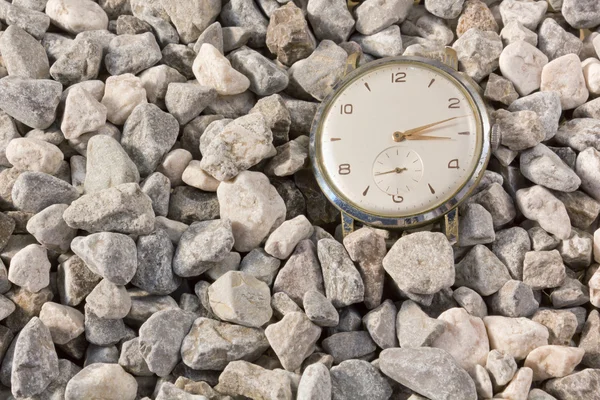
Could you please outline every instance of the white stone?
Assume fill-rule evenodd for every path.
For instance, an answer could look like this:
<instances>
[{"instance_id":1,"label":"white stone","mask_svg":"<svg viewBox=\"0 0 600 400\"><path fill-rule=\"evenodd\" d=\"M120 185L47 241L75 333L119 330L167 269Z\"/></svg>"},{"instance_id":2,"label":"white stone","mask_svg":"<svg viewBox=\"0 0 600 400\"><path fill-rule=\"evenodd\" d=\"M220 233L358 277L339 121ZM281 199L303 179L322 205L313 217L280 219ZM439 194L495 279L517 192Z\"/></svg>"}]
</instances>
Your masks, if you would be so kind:
<instances>
[{"instance_id":1,"label":"white stone","mask_svg":"<svg viewBox=\"0 0 600 400\"><path fill-rule=\"evenodd\" d=\"M314 229L310 221L303 215L298 215L298 216L281 224L278 228L273 231L267 240L264 248L267 253L279 259L287 259L294 250L296 246L301 240L308 239L312 234Z\"/></svg>"},{"instance_id":2,"label":"white stone","mask_svg":"<svg viewBox=\"0 0 600 400\"><path fill-rule=\"evenodd\" d=\"M529 391L532 383L532 379L533 373L530 368L525 367L518 370L514 377L502 393L497 394L495 398L500 398L510 400L527 400Z\"/></svg>"},{"instance_id":3,"label":"white stone","mask_svg":"<svg viewBox=\"0 0 600 400\"><path fill-rule=\"evenodd\" d=\"M598 263L600 263L600 229L599 229L594 232L593 241L593 249L594 261Z\"/></svg>"},{"instance_id":4,"label":"white stone","mask_svg":"<svg viewBox=\"0 0 600 400\"><path fill-rule=\"evenodd\" d=\"M218 187L221 182L210 175L201 168L201 162L197 160L191 160L185 169L182 176L182 181L188 185L199 189L204 191L211 192L216 192Z\"/></svg>"},{"instance_id":5,"label":"white stone","mask_svg":"<svg viewBox=\"0 0 600 400\"><path fill-rule=\"evenodd\" d=\"M193 72L199 84L213 88L221 95L233 95L242 93L250 87L250 80L244 75L234 69L228 59L223 56L213 45L206 43L201 47L192 67Z\"/></svg>"},{"instance_id":6,"label":"white stone","mask_svg":"<svg viewBox=\"0 0 600 400\"><path fill-rule=\"evenodd\" d=\"M65 105L65 109L61 126L61 129L66 139L74 139L85 133L95 131L106 124L107 116L107 107L96 100L93 96L80 86L78 86L69 91Z\"/></svg>"},{"instance_id":7,"label":"white stone","mask_svg":"<svg viewBox=\"0 0 600 400\"><path fill-rule=\"evenodd\" d=\"M521 96L525 96L540 88L543 67L548 63L548 59L546 55L534 46L529 43L522 41L517 41L506 46L502 52L499 59L499 65L503 76L511 81Z\"/></svg>"},{"instance_id":8,"label":"white stone","mask_svg":"<svg viewBox=\"0 0 600 400\"><path fill-rule=\"evenodd\" d=\"M46 13L50 18L53 24L70 33L75 35L84 31L105 30L108 28L108 17L104 10L95 2L88 0L49 0L46 5Z\"/></svg>"},{"instance_id":9,"label":"white stone","mask_svg":"<svg viewBox=\"0 0 600 400\"><path fill-rule=\"evenodd\" d=\"M588 90L590 94L596 96L600 95L600 60L593 58L588 58L582 62L582 66L584 77L586 84Z\"/></svg>"},{"instance_id":10,"label":"white stone","mask_svg":"<svg viewBox=\"0 0 600 400\"><path fill-rule=\"evenodd\" d=\"M598 174L600 166L600 152L593 147L589 147L579 153L577 157L575 169L576 173L581 179L581 188L589 195L598 201L600 201L600 174Z\"/></svg>"},{"instance_id":11,"label":"white stone","mask_svg":"<svg viewBox=\"0 0 600 400\"><path fill-rule=\"evenodd\" d=\"M64 158L63 154L58 147L48 142L42 140L30 138L15 138L11 140L6 148L6 157L11 164L17 169L21 171L30 171L43 172L52 175L58 171L62 164Z\"/></svg>"},{"instance_id":12,"label":"white stone","mask_svg":"<svg viewBox=\"0 0 600 400\"><path fill-rule=\"evenodd\" d=\"M506 25L513 21L519 21L526 27L531 30L535 30L547 11L548 5L546 1L529 1L505 0L500 4L499 11L504 25Z\"/></svg>"},{"instance_id":13,"label":"white stone","mask_svg":"<svg viewBox=\"0 0 600 400\"><path fill-rule=\"evenodd\" d=\"M590 293L590 300L591 304L595 307L600 308L600 268L594 274L590 280L588 281L588 285Z\"/></svg>"},{"instance_id":14,"label":"white stone","mask_svg":"<svg viewBox=\"0 0 600 400\"><path fill-rule=\"evenodd\" d=\"M107 108L107 120L116 125L123 125L135 107L143 103L147 103L146 91L142 83L141 79L131 74L122 74L124 75L111 76L107 78L105 88L104 96L101 103Z\"/></svg>"},{"instance_id":15,"label":"white stone","mask_svg":"<svg viewBox=\"0 0 600 400\"><path fill-rule=\"evenodd\" d=\"M268 234L280 225L285 220L286 208L284 201L265 175L259 172L244 171L231 181L222 182L217 189L217 195L220 206L220 217L231 221L235 241L234 248L240 252L247 252L257 247Z\"/></svg>"},{"instance_id":16,"label":"white stone","mask_svg":"<svg viewBox=\"0 0 600 400\"><path fill-rule=\"evenodd\" d=\"M501 351L514 357L517 361L525 359L530 352L536 348L548 345L549 332L545 326L526 318L512 318L500 316L488 316L483 319L487 330L491 349L495 349Z\"/></svg>"},{"instance_id":17,"label":"white stone","mask_svg":"<svg viewBox=\"0 0 600 400\"><path fill-rule=\"evenodd\" d=\"M42 246L35 244L30 244L16 253L11 260L8 272L8 280L18 286L22 287L30 292L36 293L50 284L50 271L51 265L48 259L47 250Z\"/></svg>"},{"instance_id":18,"label":"white stone","mask_svg":"<svg viewBox=\"0 0 600 400\"><path fill-rule=\"evenodd\" d=\"M221 10L221 0L191 0L184 1L162 0L161 4L175 26L183 43L188 43L196 41L200 35L217 17Z\"/></svg>"},{"instance_id":19,"label":"white stone","mask_svg":"<svg viewBox=\"0 0 600 400\"><path fill-rule=\"evenodd\" d=\"M541 85L540 87L542 91L555 91L559 93L563 110L568 110L573 109L585 103L588 99L589 95L580 60L576 54L568 54L551 61L543 67L541 78Z\"/></svg>"},{"instance_id":20,"label":"white stone","mask_svg":"<svg viewBox=\"0 0 600 400\"><path fill-rule=\"evenodd\" d=\"M182 183L182 176L189 163L190 163L193 157L191 153L184 149L176 149L167 153L157 168L157 172L159 172L166 176L170 181L172 186L180 186Z\"/></svg>"},{"instance_id":21,"label":"white stone","mask_svg":"<svg viewBox=\"0 0 600 400\"><path fill-rule=\"evenodd\" d=\"M531 220L537 221L543 229L561 239L565 240L569 238L571 233L571 223L564 204L559 200L547 189L541 186L537 185L526 189L519 189L516 194L517 205L525 217Z\"/></svg>"},{"instance_id":22,"label":"white stone","mask_svg":"<svg viewBox=\"0 0 600 400\"><path fill-rule=\"evenodd\" d=\"M469 315L467 311L462 308L451 308L440 315L437 320L444 321L445 327L444 331L430 346L445 350L452 355L461 367L471 374L475 373L475 367L478 365L484 366L486 362L489 351L489 343L485 326L481 318L476 317Z\"/></svg>"},{"instance_id":23,"label":"white stone","mask_svg":"<svg viewBox=\"0 0 600 400\"><path fill-rule=\"evenodd\" d=\"M533 369L533 381L540 381L552 378L560 378L571 374L577 365L581 362L585 352L584 348L553 345L548 345L539 347L530 352L525 361L524 366Z\"/></svg>"},{"instance_id":24,"label":"white stone","mask_svg":"<svg viewBox=\"0 0 600 400\"><path fill-rule=\"evenodd\" d=\"M45 302L42 307L39 316L40 320L48 327L54 343L59 344L65 344L81 335L84 331L84 314L75 308L52 302Z\"/></svg>"}]
</instances>

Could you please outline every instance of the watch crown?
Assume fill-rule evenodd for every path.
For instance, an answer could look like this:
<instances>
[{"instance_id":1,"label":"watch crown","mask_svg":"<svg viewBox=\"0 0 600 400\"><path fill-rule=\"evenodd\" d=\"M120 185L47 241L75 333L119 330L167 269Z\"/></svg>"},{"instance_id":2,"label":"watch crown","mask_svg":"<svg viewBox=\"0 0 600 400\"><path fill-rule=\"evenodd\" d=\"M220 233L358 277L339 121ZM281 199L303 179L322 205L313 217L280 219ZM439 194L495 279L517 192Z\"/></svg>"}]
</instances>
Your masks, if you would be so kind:
<instances>
[{"instance_id":1,"label":"watch crown","mask_svg":"<svg viewBox=\"0 0 600 400\"><path fill-rule=\"evenodd\" d=\"M492 127L491 132L491 147L492 151L493 151L497 150L500 144L501 138L501 133L498 127L495 123Z\"/></svg>"}]
</instances>

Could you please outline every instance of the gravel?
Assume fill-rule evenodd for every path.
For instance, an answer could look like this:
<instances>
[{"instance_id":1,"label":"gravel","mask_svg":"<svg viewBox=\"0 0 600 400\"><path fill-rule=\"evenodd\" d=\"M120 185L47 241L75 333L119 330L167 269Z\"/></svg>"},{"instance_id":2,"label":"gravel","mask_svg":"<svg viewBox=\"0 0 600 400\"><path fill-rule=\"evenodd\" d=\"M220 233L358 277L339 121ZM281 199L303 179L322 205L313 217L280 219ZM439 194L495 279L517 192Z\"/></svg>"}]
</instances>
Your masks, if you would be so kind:
<instances>
[{"instance_id":1,"label":"gravel","mask_svg":"<svg viewBox=\"0 0 600 400\"><path fill-rule=\"evenodd\" d=\"M600 388L600 289L598 216L600 212L600 38L600 3L593 0L504 1L474 0L370 0L361 1L285 0L14 0L0 5L0 397L40 399L165 399L210 400L235 398L307 400L378 399L597 399ZM318 107L346 73L348 56L357 53L360 65L386 56L425 55L440 59L446 45L457 51L460 72L480 85L500 144L473 195L459 207L459 244L452 247L437 224L401 233L361 227L342 239L338 211L323 196L309 167L310 127Z\"/></svg>"}]
</instances>

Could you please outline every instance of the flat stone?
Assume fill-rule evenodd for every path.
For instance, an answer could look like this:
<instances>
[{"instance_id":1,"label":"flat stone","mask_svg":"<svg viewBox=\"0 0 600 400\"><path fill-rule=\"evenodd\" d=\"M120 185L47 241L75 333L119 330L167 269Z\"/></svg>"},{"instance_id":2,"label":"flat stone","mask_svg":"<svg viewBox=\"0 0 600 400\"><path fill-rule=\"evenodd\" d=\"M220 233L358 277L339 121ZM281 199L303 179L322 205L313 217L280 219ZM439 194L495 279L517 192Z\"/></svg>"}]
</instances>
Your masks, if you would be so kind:
<instances>
[{"instance_id":1,"label":"flat stone","mask_svg":"<svg viewBox=\"0 0 600 400\"><path fill-rule=\"evenodd\" d=\"M8 280L12 283L34 293L38 292L49 285L50 281L50 263L48 259L47 250L41 246L36 244L32 244L25 247L16 253L11 260L8 275Z\"/></svg>"},{"instance_id":2,"label":"flat stone","mask_svg":"<svg viewBox=\"0 0 600 400\"><path fill-rule=\"evenodd\" d=\"M350 332L342 332L333 334L322 341L323 349L334 357L334 363L338 364L346 360L359 358L367 355L375 351L378 348L371 338L368 332L364 331L354 331Z\"/></svg>"},{"instance_id":3,"label":"flat stone","mask_svg":"<svg viewBox=\"0 0 600 400\"><path fill-rule=\"evenodd\" d=\"M74 400L82 398L90 398L101 393L104 398L108 400L134 400L136 397L138 385L134 377L127 373L121 366L117 364L96 363L86 367L74 376L67 384L65 395L65 400Z\"/></svg>"},{"instance_id":4,"label":"flat stone","mask_svg":"<svg viewBox=\"0 0 600 400\"><path fill-rule=\"evenodd\" d=\"M212 266L212 263L222 261L231 250L234 243L234 238L230 221L225 219L219 220L196 222L190 225L188 229L184 232L176 249L173 259L173 270L177 275L185 277L200 275Z\"/></svg>"},{"instance_id":5,"label":"flat stone","mask_svg":"<svg viewBox=\"0 0 600 400\"><path fill-rule=\"evenodd\" d=\"M508 280L500 290L491 297L491 311L495 314L511 317L527 317L532 315L539 307L539 303L535 298L532 289L526 284L517 280Z\"/></svg>"},{"instance_id":6,"label":"flat stone","mask_svg":"<svg viewBox=\"0 0 600 400\"><path fill-rule=\"evenodd\" d=\"M107 120L117 125L123 125L136 107L140 104L148 102L145 88L143 87L141 79L131 74L122 74L124 75L111 76L106 79L106 84L103 98L101 102L107 109Z\"/></svg>"},{"instance_id":7,"label":"flat stone","mask_svg":"<svg viewBox=\"0 0 600 400\"><path fill-rule=\"evenodd\" d=\"M220 393L232 396L242 396L260 398L267 398L281 400L292 400L292 391L290 378L285 374L280 371L271 371L245 361L234 361L229 363L219 377L219 382L215 389Z\"/></svg>"},{"instance_id":8,"label":"flat stone","mask_svg":"<svg viewBox=\"0 0 600 400\"><path fill-rule=\"evenodd\" d=\"M85 263L92 272L103 277L116 285L125 285L131 280L135 273L137 266L136 248L135 243L129 236L118 233L103 232L89 235L85 237L78 237L73 240L71 244L71 248Z\"/></svg>"},{"instance_id":9,"label":"flat stone","mask_svg":"<svg viewBox=\"0 0 600 400\"><path fill-rule=\"evenodd\" d=\"M249 327L260 327L270 319L272 315L272 310L270 304L270 292L268 286L263 282L245 273L237 271L229 271L214 282L209 289L208 294L211 307L213 312L221 319L228 322L232 322Z\"/></svg>"},{"instance_id":10,"label":"flat stone","mask_svg":"<svg viewBox=\"0 0 600 400\"><path fill-rule=\"evenodd\" d=\"M551 192L541 186L534 186L528 189L522 189L517 192L517 205L525 217L538 222L543 229L561 239L567 239L570 235L571 228L569 218L563 203L554 197Z\"/></svg>"},{"instance_id":11,"label":"flat stone","mask_svg":"<svg viewBox=\"0 0 600 400\"><path fill-rule=\"evenodd\" d=\"M90 0L48 0L45 11L50 18L53 24L66 31L75 35L81 32L106 29L108 25L108 17L102 8L96 3Z\"/></svg>"},{"instance_id":12,"label":"flat stone","mask_svg":"<svg viewBox=\"0 0 600 400\"><path fill-rule=\"evenodd\" d=\"M500 316L488 316L483 319L486 326L490 344L490 348L512 355L518 361L525 359L530 352L536 348L547 345L549 334L546 327L538 323L525 318L512 318Z\"/></svg>"},{"instance_id":13,"label":"flat stone","mask_svg":"<svg viewBox=\"0 0 600 400\"><path fill-rule=\"evenodd\" d=\"M499 67L503 76L511 81L521 96L525 96L540 88L543 67L549 62L547 56L533 45L524 41L517 41L506 46L502 51L499 58ZM512 5L518 2L511 1Z\"/></svg>"},{"instance_id":14,"label":"flat stone","mask_svg":"<svg viewBox=\"0 0 600 400\"><path fill-rule=\"evenodd\" d=\"M347 360L332 368L330 372L332 389L331 398L334 399L363 398L368 398L376 400L384 400L390 398L392 391L392 387L378 369L365 360Z\"/></svg>"},{"instance_id":15,"label":"flat stone","mask_svg":"<svg viewBox=\"0 0 600 400\"><path fill-rule=\"evenodd\" d=\"M119 75L128 73L137 74L151 67L161 60L162 54L159 46L153 34L149 32L136 35L120 35L111 40L105 60L106 67L111 75Z\"/></svg>"},{"instance_id":16,"label":"flat stone","mask_svg":"<svg viewBox=\"0 0 600 400\"><path fill-rule=\"evenodd\" d=\"M93 194L85 195L73 202L63 215L68 225L74 228L87 230L88 232L113 231L124 233L141 234L149 234L154 228L154 214L151 199L141 191L138 185L134 183L125 183Z\"/></svg>"},{"instance_id":17,"label":"flat stone","mask_svg":"<svg viewBox=\"0 0 600 400\"><path fill-rule=\"evenodd\" d=\"M31 35L16 25L10 25L4 32L0 40L0 50L2 53L4 65L10 76L14 76L32 79L45 79L49 78L49 64L47 55L42 45Z\"/></svg>"},{"instance_id":18,"label":"flat stone","mask_svg":"<svg viewBox=\"0 0 600 400\"><path fill-rule=\"evenodd\" d=\"M12 364L11 389L14 397L27 397L34 396L43 392L46 388L58 375L58 357L54 348L51 335L49 330L39 318L33 317L23 329L16 340Z\"/></svg>"},{"instance_id":19,"label":"flat stone","mask_svg":"<svg viewBox=\"0 0 600 400\"><path fill-rule=\"evenodd\" d=\"M160 376L165 376L169 374L181 359L180 349L185 336L187 335L191 328L195 318L193 314L179 309L167 309L154 313L140 328L139 334L140 346L140 350L150 370Z\"/></svg>"},{"instance_id":20,"label":"flat stone","mask_svg":"<svg viewBox=\"0 0 600 400\"><path fill-rule=\"evenodd\" d=\"M454 283L455 275L452 249L445 236L439 233L419 232L402 237L395 243L383 260L383 267L394 280L402 290L419 294L432 294L446 287L450 287ZM417 270L412 267L418 265L422 266Z\"/></svg>"},{"instance_id":21,"label":"flat stone","mask_svg":"<svg viewBox=\"0 0 600 400\"><path fill-rule=\"evenodd\" d=\"M585 352L583 349L573 347L552 345L537 347L527 357L525 361L525 367L531 368L533 372L533 381L539 381L554 378L561 378L571 374L577 365L580 363Z\"/></svg>"},{"instance_id":22,"label":"flat stone","mask_svg":"<svg viewBox=\"0 0 600 400\"><path fill-rule=\"evenodd\" d=\"M469 252L456 266L456 277L454 285L468 287L474 290L482 296L488 296L500 290L504 284L510 280L510 275L505 265L486 247L482 245L475 245Z\"/></svg>"},{"instance_id":23,"label":"flat stone","mask_svg":"<svg viewBox=\"0 0 600 400\"><path fill-rule=\"evenodd\" d=\"M514 376L517 371L517 365L514 358L509 354L507 354L498 350L493 350L488 353L485 367L489 374L493 384L499 387L508 384Z\"/></svg>"},{"instance_id":24,"label":"flat stone","mask_svg":"<svg viewBox=\"0 0 600 400\"><path fill-rule=\"evenodd\" d=\"M395 381L418 393L433 399L453 398L469 400L476 400L477 396L475 384L469 376L445 350L431 348L417 348L413 349L395 348L382 351L379 358L379 366L382 372ZM423 367L429 371L426 378L422 374Z\"/></svg>"},{"instance_id":25,"label":"flat stone","mask_svg":"<svg viewBox=\"0 0 600 400\"><path fill-rule=\"evenodd\" d=\"M405 348L426 347L431 345L445 330L445 324L441 321L431 318L413 301L408 300L403 302L401 307L397 315L396 325L396 329L399 341L401 347Z\"/></svg>"},{"instance_id":26,"label":"flat stone","mask_svg":"<svg viewBox=\"0 0 600 400\"><path fill-rule=\"evenodd\" d=\"M555 91L559 93L563 110L573 109L583 104L587 101L589 94L584 78L580 60L578 56L574 54L568 54L555 59L543 67L541 78L541 91Z\"/></svg>"},{"instance_id":27,"label":"flat stone","mask_svg":"<svg viewBox=\"0 0 600 400\"><path fill-rule=\"evenodd\" d=\"M65 344L79 336L84 332L84 316L78 309L52 302L47 302L42 306L39 317L42 322L48 329L51 335L53 342L57 344Z\"/></svg>"}]
</instances>

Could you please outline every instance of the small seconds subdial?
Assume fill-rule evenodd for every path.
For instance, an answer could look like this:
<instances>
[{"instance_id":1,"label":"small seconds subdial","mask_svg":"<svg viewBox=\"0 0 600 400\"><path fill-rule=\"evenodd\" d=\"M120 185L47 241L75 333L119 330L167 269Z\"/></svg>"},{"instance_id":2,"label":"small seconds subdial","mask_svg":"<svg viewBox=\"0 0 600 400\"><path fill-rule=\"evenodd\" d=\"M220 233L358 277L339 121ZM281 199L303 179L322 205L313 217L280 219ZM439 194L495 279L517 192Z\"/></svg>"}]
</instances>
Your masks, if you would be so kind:
<instances>
[{"instance_id":1,"label":"small seconds subdial","mask_svg":"<svg viewBox=\"0 0 600 400\"><path fill-rule=\"evenodd\" d=\"M423 175L423 163L421 158L417 152L410 148L402 146L394 146L386 149L377 156L373 164L372 171L374 181L380 190L392 196L408 193L419 183Z\"/></svg>"}]
</instances>

